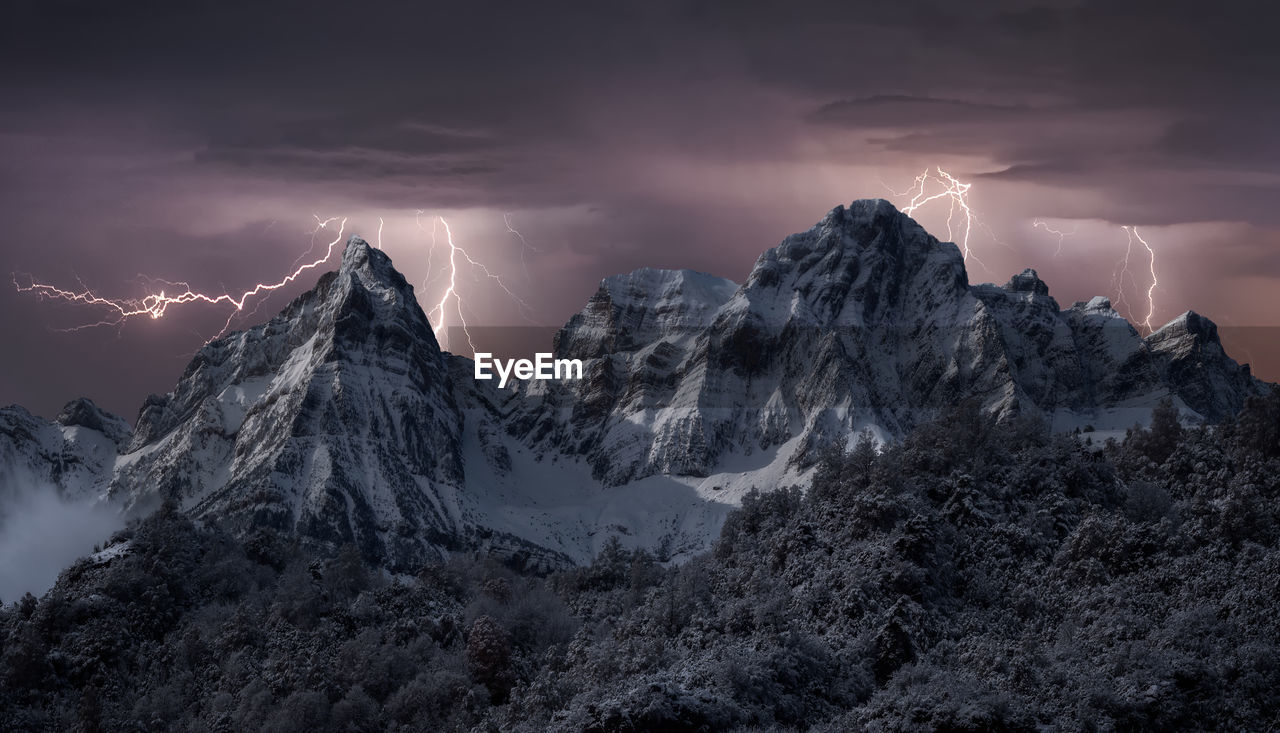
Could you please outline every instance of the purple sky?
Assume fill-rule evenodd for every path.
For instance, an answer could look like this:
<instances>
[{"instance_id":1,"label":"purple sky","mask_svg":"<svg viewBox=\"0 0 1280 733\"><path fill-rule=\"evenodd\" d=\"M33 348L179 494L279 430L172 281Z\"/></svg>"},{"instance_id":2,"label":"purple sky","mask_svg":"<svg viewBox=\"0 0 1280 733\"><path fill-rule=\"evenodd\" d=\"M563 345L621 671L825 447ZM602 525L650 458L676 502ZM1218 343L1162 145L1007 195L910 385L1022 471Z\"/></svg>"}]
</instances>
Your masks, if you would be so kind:
<instances>
[{"instance_id":1,"label":"purple sky","mask_svg":"<svg viewBox=\"0 0 1280 733\"><path fill-rule=\"evenodd\" d=\"M1036 267L1062 305L1097 294L1114 296L1129 224L1157 249L1156 324L1194 308L1220 323L1235 356L1280 379L1280 358L1270 334L1280 302L1280 55L1272 38L1277 12L1260 3L1109 2L879 3L383 3L269 2L252 4L19 0L8 4L0 37L0 214L5 222L0 269L70 288L80 280L107 297L141 296L149 277L189 281L198 291L236 291L283 276L311 242L314 217L348 216L347 229L373 240L382 217L384 247L413 283L426 277L431 216L444 215L460 243L504 278L538 323L556 327L587 300L603 276L641 266L688 267L742 280L758 254L842 202L905 190L921 169L938 165L971 184L970 201L984 223L971 236L970 280L1002 282L1024 266ZM67 333L55 330L98 320L106 313L38 300L0 288L0 404L16 402L49 417L72 396L85 395L132 420L146 393L169 391L192 353L227 320L226 307L174 306L163 319ZM459 280L472 323L516 326L526 322L509 297L467 274ZM1135 250L1126 314L1144 320L1150 273L1144 250ZM315 280L308 275L235 324L262 321ZM921 222L946 239L946 208L939 203L916 212ZM538 251L525 252L503 223L504 212ZM1063 241L1031 224L1038 218L1074 235ZM438 279L420 292L427 307L441 297Z\"/></svg>"}]
</instances>

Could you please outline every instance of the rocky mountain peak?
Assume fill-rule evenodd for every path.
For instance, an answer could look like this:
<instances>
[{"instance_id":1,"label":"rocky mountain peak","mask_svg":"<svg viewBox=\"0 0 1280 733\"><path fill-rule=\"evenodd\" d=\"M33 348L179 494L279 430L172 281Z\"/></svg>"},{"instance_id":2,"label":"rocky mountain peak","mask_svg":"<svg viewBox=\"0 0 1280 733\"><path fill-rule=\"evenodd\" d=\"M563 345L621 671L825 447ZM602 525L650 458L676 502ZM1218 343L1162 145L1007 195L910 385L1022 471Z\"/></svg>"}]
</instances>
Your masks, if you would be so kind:
<instances>
[{"instance_id":1,"label":"rocky mountain peak","mask_svg":"<svg viewBox=\"0 0 1280 733\"><path fill-rule=\"evenodd\" d=\"M128 437L132 429L125 419L101 409L90 399L82 397L70 401L55 418L55 422L65 427L84 427L101 433L118 445L122 444Z\"/></svg>"},{"instance_id":2,"label":"rocky mountain peak","mask_svg":"<svg viewBox=\"0 0 1280 733\"><path fill-rule=\"evenodd\" d=\"M828 325L864 325L913 318L906 315L966 296L969 284L961 253L954 243L939 242L912 219L883 199L865 199L834 208L813 228L790 236L758 258L745 286L726 309L738 313L751 312L762 324Z\"/></svg>"},{"instance_id":3,"label":"rocky mountain peak","mask_svg":"<svg viewBox=\"0 0 1280 733\"><path fill-rule=\"evenodd\" d=\"M1117 312L1113 309L1111 301L1107 296L1095 296L1088 301L1078 301L1073 304L1070 310L1082 314L1105 315L1120 318Z\"/></svg>"},{"instance_id":4,"label":"rocky mountain peak","mask_svg":"<svg viewBox=\"0 0 1280 733\"><path fill-rule=\"evenodd\" d=\"M343 251L338 272L339 277L344 276L356 278L367 287L388 287L400 289L408 284L405 278L394 266L390 257L383 251L371 245L358 235L352 235L348 240Z\"/></svg>"},{"instance_id":5,"label":"rocky mountain peak","mask_svg":"<svg viewBox=\"0 0 1280 733\"><path fill-rule=\"evenodd\" d=\"M1028 268L1015 275L1002 287L1009 292L1032 293L1038 295L1048 296L1049 290L1048 285L1041 280L1034 269Z\"/></svg>"},{"instance_id":6,"label":"rocky mountain peak","mask_svg":"<svg viewBox=\"0 0 1280 733\"><path fill-rule=\"evenodd\" d=\"M1191 310L1188 310L1152 333L1147 338L1149 345L1175 339L1189 339L1198 344L1220 344L1217 327L1213 321Z\"/></svg>"},{"instance_id":7,"label":"rocky mountain peak","mask_svg":"<svg viewBox=\"0 0 1280 733\"><path fill-rule=\"evenodd\" d=\"M716 312L733 296L739 286L731 280L692 270L672 270L641 268L626 274L606 277L584 310L574 316L556 336L555 349L558 355L579 358L591 358L621 351L629 351L662 338L676 338L700 331L710 325Z\"/></svg>"},{"instance_id":8,"label":"rocky mountain peak","mask_svg":"<svg viewBox=\"0 0 1280 733\"><path fill-rule=\"evenodd\" d=\"M357 236L349 238L336 271L328 272L269 322L215 339L197 354L171 393L148 400L110 488L130 506L143 506L157 495L177 498L197 516L212 512L244 528L263 523L293 528L308 541L335 546L352 541L367 557L390 565L418 562L439 549L429 537L454 535L458 520L441 497L463 481L459 436L462 421L452 397L446 363L412 288L384 253Z\"/></svg>"},{"instance_id":9,"label":"rocky mountain peak","mask_svg":"<svg viewBox=\"0 0 1280 733\"><path fill-rule=\"evenodd\" d=\"M887 201L871 199L833 208L814 226L762 253L744 286L701 272L644 268L604 279L593 298L556 336L557 353L586 361L583 380L526 383L506 392L474 379L470 360L442 353L412 287L383 252L357 236L347 241L338 264L268 322L216 339L199 351L171 393L147 399L128 445L118 445L128 426L85 400L70 403L55 425L16 410L0 411L0 462L24 467L73 495L109 494L142 511L162 497L177 499L195 517L216 517L234 529L269 525L329 551L348 543L387 568L410 569L446 550L488 546L554 564L565 557L588 558L614 527L695 549L715 533L724 510L753 486L803 485L816 457L865 430L889 441L945 407L972 398L995 416L1040 415L1061 431L1084 425L1119 431L1148 416L1151 406L1166 395L1210 422L1230 415L1262 386L1224 353L1212 321L1190 312L1144 339L1101 297L1061 311L1035 270L1023 270L1004 285L970 285L957 245L937 240Z\"/></svg>"},{"instance_id":10,"label":"rocky mountain peak","mask_svg":"<svg viewBox=\"0 0 1280 733\"><path fill-rule=\"evenodd\" d=\"M1241 407L1238 395L1256 392L1257 381L1252 377L1248 364L1241 365L1227 355L1220 341L1216 324L1211 320L1192 311L1187 311L1146 337L1145 342L1152 352L1164 360L1168 381L1176 385L1176 393L1193 409L1209 420L1217 421L1235 413Z\"/></svg>"}]
</instances>

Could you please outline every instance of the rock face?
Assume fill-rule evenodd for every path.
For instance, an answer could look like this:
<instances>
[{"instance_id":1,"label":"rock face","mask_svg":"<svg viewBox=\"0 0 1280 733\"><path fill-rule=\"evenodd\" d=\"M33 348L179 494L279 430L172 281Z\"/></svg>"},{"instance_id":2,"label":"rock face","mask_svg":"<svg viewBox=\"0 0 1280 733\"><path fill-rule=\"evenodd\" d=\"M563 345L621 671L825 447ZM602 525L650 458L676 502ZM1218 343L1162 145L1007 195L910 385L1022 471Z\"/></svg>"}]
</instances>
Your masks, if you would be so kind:
<instances>
[{"instance_id":1,"label":"rock face","mask_svg":"<svg viewBox=\"0 0 1280 733\"><path fill-rule=\"evenodd\" d=\"M698 288L678 306L668 294L680 293L688 274L647 270L607 280L585 310L572 318L556 339L558 356L585 359L590 379L551 399L569 418L555 422L546 411L514 424L525 438L542 447L586 454L598 479L613 486L654 474L710 475L728 454L760 452L786 444L793 464L809 466L819 446L848 440L864 427L883 437L898 435L945 405L973 398L997 416L1038 413L1062 429L1092 424L1123 428L1144 419L1161 396L1175 396L1191 420L1218 420L1236 411L1261 384L1223 353L1212 324L1190 313L1144 339L1100 297L1062 311L1034 270L1025 270L1002 287L970 284L957 246L940 242L884 200L865 200L832 210L816 227L788 238L759 258L746 283L725 299L727 284ZM664 297L635 297L637 281ZM665 330L650 327L666 318L679 325Z\"/></svg>"},{"instance_id":2,"label":"rock face","mask_svg":"<svg viewBox=\"0 0 1280 733\"><path fill-rule=\"evenodd\" d=\"M367 558L402 571L449 550L479 548L543 567L588 559L610 534L677 554L703 549L727 510L746 489L803 482L821 448L849 444L863 428L890 440L947 405L973 399L998 417L1038 413L1063 430L1087 424L1121 429L1146 418L1157 400L1172 395L1190 421L1227 418L1264 385L1225 355L1212 322L1190 312L1144 339L1100 297L1062 310L1034 271L1025 270L1003 286L970 285L958 247L938 241L884 200L865 200L833 209L821 222L762 254L744 285L693 271L642 270L605 279L596 295L554 338L556 356L584 360L583 381L517 383L505 389L472 379L471 361L441 352L411 287L382 252L353 236L340 265L266 324L210 342L197 354L172 392L146 400L134 429L83 400L72 402L53 424L13 407L0 411L0 466L50 482L70 496L107 495L140 512L169 497L198 517L215 518L245 532L262 525L289 532L324 550L353 542Z\"/></svg>"},{"instance_id":3,"label":"rock face","mask_svg":"<svg viewBox=\"0 0 1280 733\"><path fill-rule=\"evenodd\" d=\"M354 542L366 556L380 558L393 568L412 566L464 534L456 493L464 471L459 453L461 417L452 400L441 353L411 287L382 252L354 237L345 249L339 271L324 275L315 287L266 324L209 343L193 359L172 394L150 398L141 411L133 437L111 483L111 492L133 505L173 496L197 516L216 515L242 528L260 524L296 532L309 540L330 546Z\"/></svg>"},{"instance_id":4,"label":"rock face","mask_svg":"<svg viewBox=\"0 0 1280 733\"><path fill-rule=\"evenodd\" d=\"M643 268L625 275L607 277L582 312L573 316L555 338L556 351L582 358L600 357L613 353L634 351L661 340L699 334L709 325L717 310L733 296L739 287L733 281L689 270L663 270Z\"/></svg>"},{"instance_id":5,"label":"rock face","mask_svg":"<svg viewBox=\"0 0 1280 733\"><path fill-rule=\"evenodd\" d=\"M1146 343L1159 358L1164 379L1186 405L1210 421L1219 421L1237 412L1241 406L1240 396L1256 392L1259 381L1252 377L1248 365L1241 366L1227 356L1219 339L1216 324L1193 311L1188 311L1148 336Z\"/></svg>"},{"instance_id":6,"label":"rock face","mask_svg":"<svg viewBox=\"0 0 1280 733\"><path fill-rule=\"evenodd\" d=\"M53 422L45 421L17 405L0 409L0 520L4 517L11 502L26 491L52 491L67 500L93 500L104 491L116 458L130 431L128 423L119 417L103 411L88 399L81 398L70 402Z\"/></svg>"}]
</instances>

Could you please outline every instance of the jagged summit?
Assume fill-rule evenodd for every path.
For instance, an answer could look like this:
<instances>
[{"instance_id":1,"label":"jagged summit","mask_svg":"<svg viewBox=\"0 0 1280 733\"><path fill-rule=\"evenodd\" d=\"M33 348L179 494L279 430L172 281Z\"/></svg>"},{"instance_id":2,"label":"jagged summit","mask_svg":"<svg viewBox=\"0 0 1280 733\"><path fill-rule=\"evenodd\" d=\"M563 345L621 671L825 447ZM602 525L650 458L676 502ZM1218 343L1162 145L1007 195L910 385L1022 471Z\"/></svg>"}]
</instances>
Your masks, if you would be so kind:
<instances>
[{"instance_id":1,"label":"jagged summit","mask_svg":"<svg viewBox=\"0 0 1280 733\"><path fill-rule=\"evenodd\" d=\"M79 398L67 404L54 422L47 421L16 405L0 408L0 521L5 517L6 504L26 490L52 490L65 499L88 500L99 495L105 487L118 453L131 428L122 418L102 410L87 398Z\"/></svg>"},{"instance_id":2,"label":"jagged summit","mask_svg":"<svg viewBox=\"0 0 1280 733\"><path fill-rule=\"evenodd\" d=\"M1072 309L1085 312L1114 314L1119 317L1113 308L1110 298L1103 296L1094 296L1088 301L1077 301L1072 305Z\"/></svg>"},{"instance_id":3,"label":"jagged summit","mask_svg":"<svg viewBox=\"0 0 1280 733\"><path fill-rule=\"evenodd\" d=\"M147 400L127 453L113 479L110 491L130 505L143 505L157 495L176 498L197 515L214 514L238 526L265 524L295 531L319 544L355 543L366 556L392 566L411 565L439 550L431 536L454 536L462 531L449 499L463 478L458 446L462 420L453 401L444 357L411 287L385 254L354 236L349 239L337 271L328 273L269 322L213 341L200 351L171 393Z\"/></svg>"},{"instance_id":4,"label":"jagged summit","mask_svg":"<svg viewBox=\"0 0 1280 733\"><path fill-rule=\"evenodd\" d=\"M83 397L68 402L54 420L64 427L82 427L102 433L114 443L121 444L127 439L132 429L128 422L121 417L100 408L90 399Z\"/></svg>"},{"instance_id":5,"label":"jagged summit","mask_svg":"<svg viewBox=\"0 0 1280 733\"><path fill-rule=\"evenodd\" d=\"M214 340L199 351L170 393L149 397L128 440L126 425L84 400L71 403L57 422L42 421L17 408L0 410L0 463L54 482L68 495L109 495L140 511L170 496L192 514L244 531L267 525L328 551L351 542L370 560L404 571L451 549L486 549L542 567L591 558L610 534L632 543L696 553L715 535L726 510L750 489L805 483L818 454L867 430L888 441L948 406L971 399L995 416L1040 415L1061 431L1089 425L1121 433L1169 396L1190 420L1218 420L1233 414L1262 384L1224 353L1213 322L1189 311L1144 339L1102 296L1062 311L1034 269L1015 274L1005 285L970 284L959 247L935 238L886 200L866 199L831 209L818 223L763 252L743 284L691 270L641 269L603 279L595 295L555 336L556 353L584 361L584 380L518 383L507 389L475 379L470 360L442 353L412 288L387 255L356 235L347 239L338 265L266 323Z\"/></svg>"},{"instance_id":6,"label":"jagged summit","mask_svg":"<svg viewBox=\"0 0 1280 733\"><path fill-rule=\"evenodd\" d=\"M693 270L671 270L640 268L630 273L606 277L584 310L571 318L555 337L556 354L578 358L591 358L621 350L626 351L668 336L703 332L717 311L740 287L733 281Z\"/></svg>"},{"instance_id":7,"label":"jagged summit","mask_svg":"<svg viewBox=\"0 0 1280 733\"><path fill-rule=\"evenodd\" d=\"M903 310L923 310L962 294L969 284L960 250L952 243L941 242L884 199L865 199L832 209L818 224L804 232L794 234L761 255L743 287L728 308L775 331L787 322L820 326L866 325L894 317Z\"/></svg>"},{"instance_id":8,"label":"jagged summit","mask_svg":"<svg viewBox=\"0 0 1280 733\"><path fill-rule=\"evenodd\" d=\"M1028 268L1015 275L1003 286L1004 290L1011 292L1023 292L1046 296L1049 294L1049 286L1039 278L1038 273L1033 268Z\"/></svg>"},{"instance_id":9,"label":"jagged summit","mask_svg":"<svg viewBox=\"0 0 1280 733\"><path fill-rule=\"evenodd\" d=\"M899 435L946 405L973 398L995 415L1039 414L1062 430L1088 425L1118 431L1147 418L1152 404L1171 394L1193 419L1216 420L1238 408L1258 387L1247 372L1212 348L1191 348L1196 339L1163 335L1148 342L1101 297L1062 311L1037 272L1028 268L1002 286L969 283L961 252L954 243L939 241L886 200L870 199L832 208L813 228L790 236L760 256L745 283L711 313L685 324L701 323L697 331L648 328L658 321L647 308L627 309L646 299L632 293L631 286L644 282L646 295L661 289L676 276L647 270L608 280L586 308L561 331L559 344L574 356L594 359L590 378L560 403L578 405L566 430L531 414L517 422L537 445L561 444L588 457L597 479L620 485L653 474L709 476L731 456L778 449L792 467L809 465L817 449L868 428L884 437ZM661 308L677 313L693 301L664 302Z\"/></svg>"},{"instance_id":10,"label":"jagged summit","mask_svg":"<svg viewBox=\"0 0 1280 733\"><path fill-rule=\"evenodd\" d=\"M1153 332L1148 339L1160 339L1183 333L1193 336L1202 341L1219 342L1216 324L1208 318L1192 310L1187 310Z\"/></svg>"},{"instance_id":11,"label":"jagged summit","mask_svg":"<svg viewBox=\"0 0 1280 733\"><path fill-rule=\"evenodd\" d=\"M1240 410L1238 395L1251 393L1259 382L1252 376L1249 364L1241 365L1227 355L1221 343L1216 324L1193 311L1188 310L1145 338L1145 342L1153 352L1160 355L1167 365L1168 378L1180 386L1179 394L1188 406L1211 421L1220 421Z\"/></svg>"},{"instance_id":12,"label":"jagged summit","mask_svg":"<svg viewBox=\"0 0 1280 733\"><path fill-rule=\"evenodd\" d=\"M341 259L341 269L346 270L356 268L367 262L371 252L379 251L358 235L352 234L348 239L344 247ZM383 253L388 263L391 259Z\"/></svg>"},{"instance_id":13,"label":"jagged summit","mask_svg":"<svg viewBox=\"0 0 1280 733\"><path fill-rule=\"evenodd\" d=\"M396 287L407 285L407 281L399 271L395 268L389 255L370 244L358 235L351 235L346 242L340 261L339 273L347 273L360 276L366 283L382 282L389 286Z\"/></svg>"}]
</instances>

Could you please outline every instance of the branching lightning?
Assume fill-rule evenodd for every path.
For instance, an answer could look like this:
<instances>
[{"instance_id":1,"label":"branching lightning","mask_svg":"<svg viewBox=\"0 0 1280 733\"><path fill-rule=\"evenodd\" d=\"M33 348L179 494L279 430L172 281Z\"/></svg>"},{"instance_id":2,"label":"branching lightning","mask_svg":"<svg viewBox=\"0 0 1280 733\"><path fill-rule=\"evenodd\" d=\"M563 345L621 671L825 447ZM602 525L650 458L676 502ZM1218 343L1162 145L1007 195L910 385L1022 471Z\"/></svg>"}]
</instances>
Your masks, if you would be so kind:
<instances>
[{"instance_id":1,"label":"branching lightning","mask_svg":"<svg viewBox=\"0 0 1280 733\"><path fill-rule=\"evenodd\" d=\"M243 310L250 299L260 294L278 289L294 281L305 271L316 268L328 261L342 237L346 222L344 217L340 222L337 235L328 245L323 257L299 266L296 260L294 270L276 282L258 283L236 296L227 292L212 294L194 291L187 282L169 282L157 279L151 281L180 289L176 295L167 294L164 288L140 298L111 298L98 295L81 282L81 290L67 290L29 278L28 284L19 283L17 275L12 276L14 285L19 292L32 293L39 299L51 299L103 308L109 312L108 319L60 330L69 331L108 325L120 326L132 318L143 316L156 320L165 316L170 306L199 302L210 304L230 304L234 309L223 328L214 338L225 332L235 315ZM317 217L317 232L328 227L336 218L321 220Z\"/></svg>"},{"instance_id":2,"label":"branching lightning","mask_svg":"<svg viewBox=\"0 0 1280 733\"><path fill-rule=\"evenodd\" d=\"M1147 251L1150 282L1145 291L1146 314L1141 321L1134 321L1150 333L1154 328L1155 307L1154 294L1159 285L1156 262L1156 253L1154 248L1132 225L1122 225L1126 235L1125 252L1117 264L1111 283L1116 292L1114 303L1117 310L1125 313L1131 318L1137 318L1125 289L1130 286L1140 292L1141 286L1130 266L1134 255L1135 241ZM1059 243L1054 257L1061 255L1065 238L1075 235L1078 229L1078 223L1066 231L1054 229L1041 219L1035 219L1032 224L1033 228L1038 228L1056 236Z\"/></svg>"},{"instance_id":3,"label":"branching lightning","mask_svg":"<svg viewBox=\"0 0 1280 733\"><path fill-rule=\"evenodd\" d=\"M447 306L452 299L459 323L473 353L476 349L463 309L463 301L458 291L458 270L460 265L464 264L472 268L473 277L478 279L477 272L493 282L511 298L519 307L522 315L526 320L530 320L530 307L504 281L500 276L494 273L460 246L455 243L452 228L442 216L435 216L433 220L432 237L432 249L428 259L428 273L424 283L424 290L430 279L431 258L437 243L436 236L437 224L444 229L446 243L449 249L447 264L448 283L440 299L426 315L430 321L438 312L439 316L432 328L438 341L445 332ZM423 212L418 211L418 226L422 229L420 217Z\"/></svg>"},{"instance_id":4,"label":"branching lightning","mask_svg":"<svg viewBox=\"0 0 1280 733\"><path fill-rule=\"evenodd\" d=\"M971 258L984 268L988 269L983 261L974 254L969 243L972 228L976 225L987 231L997 243L1004 245L985 224L979 221L968 200L968 194L973 184L960 181L939 167L935 167L933 173L927 169L915 178L912 186L905 191L899 192L885 185L897 197L911 197L910 201L900 210L910 216L920 207L940 199L946 199L949 207L946 222L949 240L956 241L956 228L960 225L955 220L957 216L963 216L963 227L959 230L961 235L959 242L965 261ZM935 192L930 191L935 185L941 187Z\"/></svg>"},{"instance_id":5,"label":"branching lightning","mask_svg":"<svg viewBox=\"0 0 1280 733\"><path fill-rule=\"evenodd\" d=\"M521 262L525 275L526 281L530 280L526 254L529 250L535 253L541 253L541 250L529 243L522 233L515 229L511 222L511 214L508 212L503 214L504 222L508 231L518 238L521 244Z\"/></svg>"},{"instance_id":6,"label":"branching lightning","mask_svg":"<svg viewBox=\"0 0 1280 733\"><path fill-rule=\"evenodd\" d=\"M970 238L974 227L982 228L989 234L992 240L1007 247L984 222L980 221L969 203L968 196L973 184L961 181L937 166L931 171L927 169L915 178L911 187L904 191L897 191L882 182L896 197L909 197L909 201L900 210L908 216L927 204L944 198L949 206L946 222L949 239L956 240L956 235L966 262L971 258L985 269L990 269L971 251ZM1132 226L1123 226L1127 236L1126 250L1115 279L1117 308L1123 307L1126 313L1132 312L1125 295L1126 278L1135 288L1140 288L1129 267L1135 240L1146 250L1149 258L1150 283L1146 290L1146 315L1140 323L1149 333L1154 329L1155 308L1154 295L1158 285L1155 248ZM1062 253L1065 239L1076 234L1078 224L1069 230L1057 230L1041 219L1035 219L1032 225L1058 237L1055 258Z\"/></svg>"},{"instance_id":7,"label":"branching lightning","mask_svg":"<svg viewBox=\"0 0 1280 733\"><path fill-rule=\"evenodd\" d=\"M1035 219L1032 224L1033 228L1040 228L1049 233L1057 236L1058 245L1055 254L1056 257L1061 255L1065 238L1077 234L1078 224L1073 224L1072 230L1066 231L1062 231L1052 228L1044 221L1040 219Z\"/></svg>"},{"instance_id":8,"label":"branching lightning","mask_svg":"<svg viewBox=\"0 0 1280 733\"><path fill-rule=\"evenodd\" d=\"M1126 225L1122 227L1125 231L1127 236L1127 245L1119 282L1121 298L1123 294L1123 277L1128 274L1129 260L1132 253L1133 243L1135 239L1147 250L1149 257L1149 269L1151 277L1151 281L1146 293L1148 312L1143 324L1149 334L1154 330L1153 323L1155 306L1154 301L1154 293L1159 284L1156 269L1156 254L1154 248L1138 232L1135 226ZM1130 274L1130 281L1134 280Z\"/></svg>"},{"instance_id":9,"label":"branching lightning","mask_svg":"<svg viewBox=\"0 0 1280 733\"><path fill-rule=\"evenodd\" d=\"M78 289L66 289L14 273L11 280L18 292L34 294L39 299L51 299L99 308L107 312L106 318L57 331L74 331L101 326L121 326L130 319L144 316L156 321L166 315L170 306L198 303L233 306L221 330L213 338L223 335L237 317L251 316L264 301L259 296L294 282L299 276L328 262L345 233L347 218L313 216L316 225L309 230L310 246L293 262L290 273L275 282L260 282L236 295L232 292L199 292L185 281L171 281L139 275L150 292L140 298L116 298L100 295L77 277ZM518 305L522 317L532 323L530 307L502 278L455 241L452 226L441 216L433 216L426 274L420 289L425 292L432 286L440 228L444 229L444 243L448 248L445 275L448 281L441 295L427 314L437 339L444 337L451 307L473 353L476 347L466 314L458 276L460 267L469 267L474 280L489 279ZM915 177L912 186L901 193L884 184L897 197L910 197L902 211L910 216L929 203L945 198L948 208L946 223L949 239L958 239L963 256L988 269L969 244L975 226L987 231L992 240L1007 247L977 215L967 199L973 184L959 180L938 166ZM1114 280L1117 308L1131 311L1125 292L1127 284L1140 288L1130 266L1136 241L1147 251L1150 282L1146 290L1146 314L1140 324L1151 333L1155 316L1155 292L1159 286L1155 248L1133 225L1125 225L1126 249ZM521 242L521 264L528 279L528 252L542 253L514 226L510 212L502 216L507 231ZM1055 257L1062 254L1065 238L1076 234L1078 225L1068 230L1055 229L1042 219L1035 219L1031 225L1057 237L1058 244ZM328 230L337 222L337 234L328 242L322 256L313 256L320 232ZM384 220L379 216L376 248L383 249ZM422 220L425 210L416 210L415 223L420 232L427 232Z\"/></svg>"},{"instance_id":10,"label":"branching lightning","mask_svg":"<svg viewBox=\"0 0 1280 733\"><path fill-rule=\"evenodd\" d=\"M309 236L309 242L308 249L300 254L292 263L291 268L296 268L310 256L315 251L317 237L321 231L327 229L330 224L340 219L337 217L330 217L322 220L317 214L313 214L316 224L314 227L306 232Z\"/></svg>"}]
</instances>

